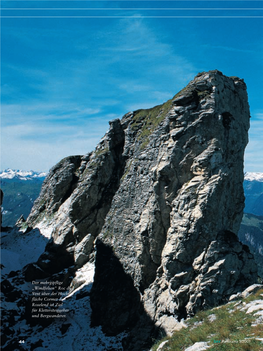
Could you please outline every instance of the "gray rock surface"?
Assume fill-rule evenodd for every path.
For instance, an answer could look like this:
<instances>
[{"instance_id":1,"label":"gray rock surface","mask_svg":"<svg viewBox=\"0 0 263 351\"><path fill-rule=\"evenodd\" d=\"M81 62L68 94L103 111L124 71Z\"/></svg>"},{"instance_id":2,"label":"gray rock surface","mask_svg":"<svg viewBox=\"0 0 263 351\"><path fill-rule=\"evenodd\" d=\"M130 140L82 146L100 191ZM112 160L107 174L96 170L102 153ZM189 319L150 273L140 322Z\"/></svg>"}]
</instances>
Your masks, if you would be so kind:
<instances>
[{"instance_id":1,"label":"gray rock surface","mask_svg":"<svg viewBox=\"0 0 263 351\"><path fill-rule=\"evenodd\" d=\"M77 266L83 266L87 261L88 263L90 253L91 253L93 247L94 237L89 234L83 238L81 242L76 245L74 249L74 260Z\"/></svg>"},{"instance_id":2,"label":"gray rock surface","mask_svg":"<svg viewBox=\"0 0 263 351\"><path fill-rule=\"evenodd\" d=\"M237 77L228 78L218 71L211 71L200 74L172 99L162 105L146 110L139 110L126 114L122 119L110 122L110 129L94 151L87 155L66 158L53 168L44 183L41 194L28 219L29 226L42 226L49 221L54 227L52 234L53 252L61 248L75 259L76 266L80 266L93 256L92 245L96 247L95 260L98 264L95 271L95 280L91 295L91 302L94 313L94 324L101 324L105 331L111 334L117 333L134 324L143 315L142 308L157 326L168 332L177 327L181 319L193 314L200 309L207 308L225 302L232 295L257 281L257 268L248 249L238 241L237 234L241 222L244 205L243 180L243 157L248 138L249 120L250 116L245 82ZM126 278L121 281L113 279L116 266L120 275ZM132 282L132 292L128 300L126 298ZM37 262L42 269L41 260L46 261L45 255ZM109 319L115 321L109 329ZM139 307L137 312L133 310L132 305ZM122 319L117 320L121 310Z\"/></svg>"}]
</instances>

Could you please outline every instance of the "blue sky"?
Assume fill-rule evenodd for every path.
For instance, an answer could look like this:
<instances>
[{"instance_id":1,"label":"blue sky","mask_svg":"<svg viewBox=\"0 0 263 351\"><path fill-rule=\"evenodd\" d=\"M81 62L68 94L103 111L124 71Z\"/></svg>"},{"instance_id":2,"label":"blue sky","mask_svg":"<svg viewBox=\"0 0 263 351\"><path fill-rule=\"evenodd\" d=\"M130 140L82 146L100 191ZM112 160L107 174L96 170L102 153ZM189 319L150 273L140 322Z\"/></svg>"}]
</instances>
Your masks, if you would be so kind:
<instances>
[{"instance_id":1,"label":"blue sky","mask_svg":"<svg viewBox=\"0 0 263 351\"><path fill-rule=\"evenodd\" d=\"M122 116L132 110L151 107L164 102L173 96L200 72L217 68L226 75L242 77L247 84L251 114L250 140L245 157L245 171L263 172L263 153L262 149L263 117L262 97L263 93L262 75L263 71L263 12L260 8L261 1L113 1L21 1L2 1L2 7L10 10L2 10L1 61L1 169L9 168L42 171L47 171L63 157L74 154L84 154L92 150L108 128L108 121ZM15 10L28 7L32 10Z\"/></svg>"}]
</instances>

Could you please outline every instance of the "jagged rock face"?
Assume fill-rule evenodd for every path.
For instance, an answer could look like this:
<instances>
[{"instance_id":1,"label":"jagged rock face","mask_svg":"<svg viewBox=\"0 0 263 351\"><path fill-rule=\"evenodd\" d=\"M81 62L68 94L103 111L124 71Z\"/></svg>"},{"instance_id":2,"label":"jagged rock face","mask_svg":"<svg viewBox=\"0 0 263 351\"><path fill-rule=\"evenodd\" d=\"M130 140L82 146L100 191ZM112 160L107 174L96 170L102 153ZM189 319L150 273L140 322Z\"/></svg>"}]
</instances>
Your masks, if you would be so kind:
<instances>
[{"instance_id":1,"label":"jagged rock face","mask_svg":"<svg viewBox=\"0 0 263 351\"><path fill-rule=\"evenodd\" d=\"M73 255L78 262L84 264L87 260L93 245L87 244L87 240L82 241L87 236L94 239L99 234L119 183L123 168L124 163L122 153L124 141L124 133L119 120L110 122L111 126L110 130L102 140L94 152L83 156L72 156L64 159L52 169L43 184L40 196L34 205L27 221L29 226L35 226L40 222L52 222L53 229L52 236L53 245L52 251L64 249ZM54 259L49 254L51 250L47 250L39 260L38 263L42 268L42 261L45 261L45 268L54 268ZM65 266L70 264L69 255L64 263ZM51 249L52 243L48 243Z\"/></svg>"},{"instance_id":2,"label":"jagged rock face","mask_svg":"<svg viewBox=\"0 0 263 351\"><path fill-rule=\"evenodd\" d=\"M227 297L255 282L257 278L256 267L251 254L238 240L236 235L241 222L244 204L243 183L243 155L248 139L249 109L245 82L235 77L229 79L216 70L198 75L187 87L166 103L152 109L135 111L124 116L121 121L115 120L110 123L110 129L92 154L68 158L52 169L44 184L41 195L34 207L27 223L34 226L45 217L53 217L52 222L55 227L52 234L54 245L61 245L71 256L79 257L78 266L87 260L92 249L91 240L96 239L112 250L103 250L103 260L99 259L101 250L97 251L97 261L101 263L96 271L92 299L97 323L105 323L105 313L121 310L123 298L113 303L114 308L109 308L106 302L98 308L96 292L107 289L103 276L111 268L112 256L105 253L112 252L123 268L123 273L131 278L134 286L141 295L144 308L150 317L167 331L175 327L178 319L195 313L198 309L224 302ZM129 312L128 304L124 304L125 326L134 321L134 314ZM118 323L115 332L122 329ZM115 294L110 293L111 300ZM114 333L113 325L110 333Z\"/></svg>"},{"instance_id":3,"label":"jagged rock face","mask_svg":"<svg viewBox=\"0 0 263 351\"><path fill-rule=\"evenodd\" d=\"M1 188L0 190L0 207L2 205L3 199L3 192ZM0 229L2 225L2 211L0 211Z\"/></svg>"}]
</instances>

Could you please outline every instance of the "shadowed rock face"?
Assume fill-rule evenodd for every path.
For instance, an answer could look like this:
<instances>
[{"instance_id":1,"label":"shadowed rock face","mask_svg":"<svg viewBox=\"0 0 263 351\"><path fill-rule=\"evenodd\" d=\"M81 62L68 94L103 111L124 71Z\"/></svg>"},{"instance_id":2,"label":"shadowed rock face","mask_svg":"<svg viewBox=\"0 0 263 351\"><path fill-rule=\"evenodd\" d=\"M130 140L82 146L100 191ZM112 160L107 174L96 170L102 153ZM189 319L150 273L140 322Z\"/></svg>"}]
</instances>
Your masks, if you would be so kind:
<instances>
[{"instance_id":1,"label":"shadowed rock face","mask_svg":"<svg viewBox=\"0 0 263 351\"><path fill-rule=\"evenodd\" d=\"M52 169L43 186L41 194L28 219L30 226L45 225L45 220L51 220L54 227L52 235L55 245L60 245L75 258L77 267L87 261L92 250L92 241L111 249L129 279L124 281L132 284L140 296L144 308L153 321L168 332L173 329L181 318L194 314L197 310L225 302L229 296L255 282L257 278L257 270L252 255L238 240L236 235L241 222L244 204L243 183L243 162L244 150L248 141L249 117L249 108L245 83L238 78L228 78L218 71L211 71L200 74L172 99L164 104L148 110L140 110L129 113L120 120L110 121L110 129L94 151L87 155L67 158ZM100 291L110 289L109 297L114 295L109 280L105 280L98 267L95 272L95 282L92 295L92 304L98 320L102 321L105 314L109 314L108 302L97 301ZM126 302L121 298L110 311L113 320ZM99 263L104 250L98 247L96 255ZM131 315L132 325L134 322L135 315ZM136 300L139 295L134 294Z\"/></svg>"},{"instance_id":2,"label":"shadowed rock face","mask_svg":"<svg viewBox=\"0 0 263 351\"><path fill-rule=\"evenodd\" d=\"M3 199L3 192L1 188L0 190L0 207L2 205ZM0 211L0 230L2 226L2 211Z\"/></svg>"},{"instance_id":3,"label":"shadowed rock face","mask_svg":"<svg viewBox=\"0 0 263 351\"><path fill-rule=\"evenodd\" d=\"M132 278L128 274L124 272L123 268L118 259L115 255L111 247L106 245L98 239L96 245L97 252L96 265L97 273L93 284L93 288L91 294L91 306L94 311L92 321L92 325L103 325L104 332L110 335L115 335L135 325L143 311L139 292L134 286ZM102 287L100 280L103 275L104 284Z\"/></svg>"}]
</instances>

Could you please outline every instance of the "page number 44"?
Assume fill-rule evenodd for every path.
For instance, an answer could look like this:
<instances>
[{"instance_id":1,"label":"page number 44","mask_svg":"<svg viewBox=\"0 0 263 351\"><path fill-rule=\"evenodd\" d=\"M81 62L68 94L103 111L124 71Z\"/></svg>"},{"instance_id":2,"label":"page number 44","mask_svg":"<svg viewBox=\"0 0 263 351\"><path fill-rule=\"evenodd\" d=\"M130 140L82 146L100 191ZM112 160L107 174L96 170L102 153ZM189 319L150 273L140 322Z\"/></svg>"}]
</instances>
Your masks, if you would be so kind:
<instances>
[{"instance_id":1,"label":"page number 44","mask_svg":"<svg viewBox=\"0 0 263 351\"><path fill-rule=\"evenodd\" d=\"M20 345L21 344L24 344L25 342L25 340L19 340Z\"/></svg>"}]
</instances>

